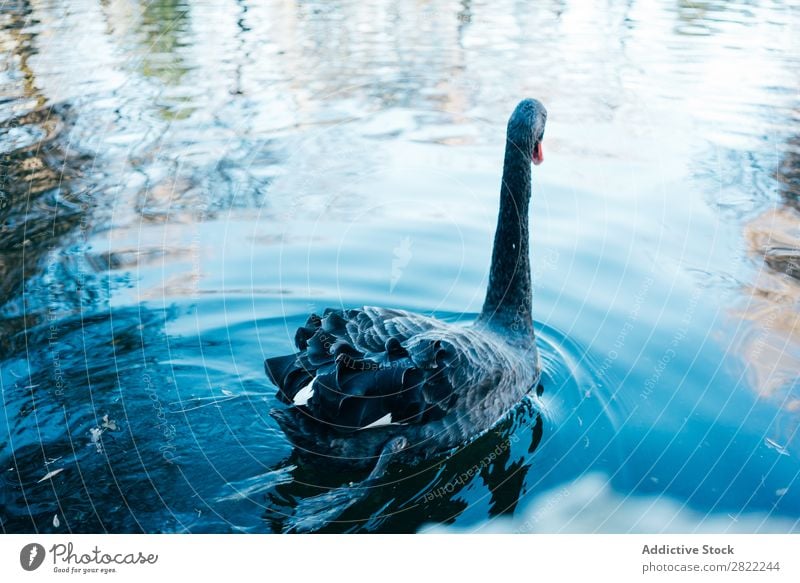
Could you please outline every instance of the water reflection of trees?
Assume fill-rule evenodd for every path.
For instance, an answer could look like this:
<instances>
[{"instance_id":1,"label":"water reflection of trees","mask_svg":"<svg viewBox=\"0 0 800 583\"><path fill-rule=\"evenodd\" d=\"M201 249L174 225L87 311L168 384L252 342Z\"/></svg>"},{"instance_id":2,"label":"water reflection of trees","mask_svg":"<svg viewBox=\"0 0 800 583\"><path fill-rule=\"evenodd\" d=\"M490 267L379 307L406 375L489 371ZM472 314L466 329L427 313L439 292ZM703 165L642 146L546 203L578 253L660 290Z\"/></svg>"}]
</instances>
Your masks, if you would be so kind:
<instances>
[{"instance_id":1,"label":"water reflection of trees","mask_svg":"<svg viewBox=\"0 0 800 583\"><path fill-rule=\"evenodd\" d=\"M800 209L797 202L800 191L800 156L798 152L798 138L792 138L779 165L777 177L780 185L780 203L764 211L745 224L744 229L747 246L757 263L757 272L752 281L744 287L746 294L735 314L745 323L736 330L735 347L745 360L749 375L761 397L774 401L791 415L779 417L776 421L775 432L770 438L782 447L798 442L798 415L800 411L800 314Z\"/></svg>"},{"instance_id":2,"label":"water reflection of trees","mask_svg":"<svg viewBox=\"0 0 800 583\"><path fill-rule=\"evenodd\" d=\"M180 49L185 43L186 30L189 23L189 8L185 0L159 0L143 3L140 29L143 35L142 42L143 53L141 63L142 73L146 76L156 77L166 84L177 86L189 69L181 57Z\"/></svg>"},{"instance_id":3,"label":"water reflection of trees","mask_svg":"<svg viewBox=\"0 0 800 583\"><path fill-rule=\"evenodd\" d=\"M76 182L88 159L69 146L68 134L74 117L71 109L66 103L48 107L46 97L38 90L35 75L27 63L36 50L34 33L28 31L33 17L29 2L14 3L5 14L0 32L0 46L8 56L6 73L0 82L3 93L15 97L11 102L15 107L0 111L0 261L0 308L3 318L0 324L5 335L20 329L22 313L35 320L41 317L45 302L42 298L26 298L23 305L23 293L32 280L42 279L45 260L61 243L66 236L79 228L87 207L85 194Z\"/></svg>"}]
</instances>

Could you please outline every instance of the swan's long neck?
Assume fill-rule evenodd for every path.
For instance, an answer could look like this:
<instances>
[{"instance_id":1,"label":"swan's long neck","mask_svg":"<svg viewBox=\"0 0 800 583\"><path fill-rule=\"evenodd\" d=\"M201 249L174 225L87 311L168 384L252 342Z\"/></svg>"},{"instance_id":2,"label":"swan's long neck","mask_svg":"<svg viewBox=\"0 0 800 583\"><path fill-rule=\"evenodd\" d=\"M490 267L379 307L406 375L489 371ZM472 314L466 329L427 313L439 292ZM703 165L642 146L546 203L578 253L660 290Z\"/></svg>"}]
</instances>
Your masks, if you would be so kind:
<instances>
[{"instance_id":1,"label":"swan's long neck","mask_svg":"<svg viewBox=\"0 0 800 583\"><path fill-rule=\"evenodd\" d=\"M502 182L499 214L495 236L488 288L480 320L503 329L504 333L518 335L526 340L533 341L533 331L531 311L532 303L531 274L530 267L528 213L531 194L531 163L529 154L511 139L507 139Z\"/></svg>"}]
</instances>

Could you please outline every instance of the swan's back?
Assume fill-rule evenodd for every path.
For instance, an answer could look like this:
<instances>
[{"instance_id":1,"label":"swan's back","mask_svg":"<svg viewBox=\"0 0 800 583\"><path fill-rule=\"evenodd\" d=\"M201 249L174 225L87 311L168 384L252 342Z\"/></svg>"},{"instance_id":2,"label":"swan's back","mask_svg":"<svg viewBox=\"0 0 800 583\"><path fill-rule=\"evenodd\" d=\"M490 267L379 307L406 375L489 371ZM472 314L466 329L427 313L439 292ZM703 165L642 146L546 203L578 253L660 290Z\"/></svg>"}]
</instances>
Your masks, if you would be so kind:
<instances>
[{"instance_id":1,"label":"swan's back","mask_svg":"<svg viewBox=\"0 0 800 583\"><path fill-rule=\"evenodd\" d=\"M278 387L278 398L291 406L287 413L276 415L290 437L308 447L330 447L332 442L347 439L366 442L365 449L372 450L390 434L405 434L412 445L426 442L426 450L447 450L489 428L537 383L538 371L535 348L520 351L486 328L451 325L432 318L399 310L366 307L352 310L328 310L322 317L312 314L295 335L297 354L269 359L265 363L268 376ZM379 452L365 451L364 455L375 455Z\"/></svg>"}]
</instances>

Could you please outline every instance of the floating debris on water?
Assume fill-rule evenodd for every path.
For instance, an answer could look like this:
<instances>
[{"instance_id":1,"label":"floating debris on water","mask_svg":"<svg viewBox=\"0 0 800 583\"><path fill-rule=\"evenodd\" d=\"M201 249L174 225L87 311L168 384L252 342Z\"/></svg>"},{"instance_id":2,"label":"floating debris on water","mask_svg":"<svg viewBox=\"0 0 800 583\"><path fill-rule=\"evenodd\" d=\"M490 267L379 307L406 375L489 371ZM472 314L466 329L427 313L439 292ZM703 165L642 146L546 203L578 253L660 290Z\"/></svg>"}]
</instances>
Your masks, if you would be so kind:
<instances>
[{"instance_id":1,"label":"floating debris on water","mask_svg":"<svg viewBox=\"0 0 800 583\"><path fill-rule=\"evenodd\" d=\"M769 438L765 438L765 442L768 447L777 451L780 455L784 455L786 456L790 455L786 447L779 444L773 440Z\"/></svg>"},{"instance_id":2,"label":"floating debris on water","mask_svg":"<svg viewBox=\"0 0 800 583\"><path fill-rule=\"evenodd\" d=\"M62 472L65 468L60 468L49 472L36 483L40 483L53 478L55 476Z\"/></svg>"},{"instance_id":3,"label":"floating debris on water","mask_svg":"<svg viewBox=\"0 0 800 583\"><path fill-rule=\"evenodd\" d=\"M111 431L115 431L118 427L115 420L109 420L108 413L102 417L103 420L102 427Z\"/></svg>"}]
</instances>

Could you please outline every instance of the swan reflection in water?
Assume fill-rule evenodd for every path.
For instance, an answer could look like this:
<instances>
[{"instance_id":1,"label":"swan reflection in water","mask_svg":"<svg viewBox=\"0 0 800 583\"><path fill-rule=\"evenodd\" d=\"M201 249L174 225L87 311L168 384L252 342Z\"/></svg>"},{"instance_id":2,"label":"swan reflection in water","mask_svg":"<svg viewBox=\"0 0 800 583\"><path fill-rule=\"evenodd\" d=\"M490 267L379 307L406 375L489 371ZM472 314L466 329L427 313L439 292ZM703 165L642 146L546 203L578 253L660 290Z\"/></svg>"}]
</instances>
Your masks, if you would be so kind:
<instances>
[{"instance_id":1,"label":"swan reflection in water","mask_svg":"<svg viewBox=\"0 0 800 583\"><path fill-rule=\"evenodd\" d=\"M530 459L541 442L545 425L542 413L532 401L526 399L510 415L481 437L449 454L413 465L394 462L372 478L366 470L346 472L325 458L297 449L274 471L283 478L266 494L270 504L264 516L273 532L415 532L429 523L450 524L475 503L485 509L490 517L513 514L524 498L526 477L531 467ZM484 486L486 493L478 500L462 495L465 489L473 488L475 479ZM540 396L543 389L541 385L536 389Z\"/></svg>"}]
</instances>

